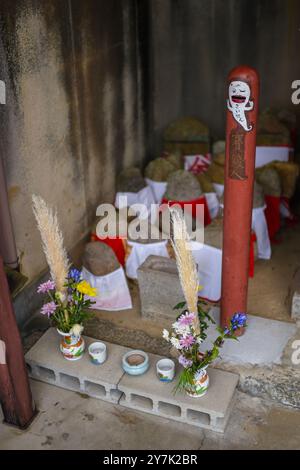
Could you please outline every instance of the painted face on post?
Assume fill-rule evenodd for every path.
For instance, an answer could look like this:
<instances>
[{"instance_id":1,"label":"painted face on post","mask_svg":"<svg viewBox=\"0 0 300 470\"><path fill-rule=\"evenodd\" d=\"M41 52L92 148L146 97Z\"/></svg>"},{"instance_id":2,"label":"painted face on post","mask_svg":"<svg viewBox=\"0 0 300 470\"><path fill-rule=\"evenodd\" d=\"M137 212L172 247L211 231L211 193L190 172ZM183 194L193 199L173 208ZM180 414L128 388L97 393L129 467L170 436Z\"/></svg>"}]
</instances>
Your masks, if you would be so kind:
<instances>
[{"instance_id":1,"label":"painted face on post","mask_svg":"<svg viewBox=\"0 0 300 470\"><path fill-rule=\"evenodd\" d=\"M249 85L245 82L236 80L231 82L229 86L228 93L227 108L231 111L234 118L243 128L245 131L249 131L252 129L252 125L248 125L247 117L246 116L245 111L249 111L253 109L254 105L253 101L250 100L251 91Z\"/></svg>"}]
</instances>

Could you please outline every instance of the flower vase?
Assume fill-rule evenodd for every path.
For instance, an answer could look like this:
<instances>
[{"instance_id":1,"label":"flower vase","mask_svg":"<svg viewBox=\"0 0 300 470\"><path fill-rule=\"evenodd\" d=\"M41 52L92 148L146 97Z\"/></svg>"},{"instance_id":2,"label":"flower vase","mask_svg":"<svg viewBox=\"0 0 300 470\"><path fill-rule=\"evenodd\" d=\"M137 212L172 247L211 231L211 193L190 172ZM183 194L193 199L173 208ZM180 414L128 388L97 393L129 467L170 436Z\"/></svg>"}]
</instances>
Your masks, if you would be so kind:
<instances>
[{"instance_id":1,"label":"flower vase","mask_svg":"<svg viewBox=\"0 0 300 470\"><path fill-rule=\"evenodd\" d=\"M82 356L84 352L85 348L85 344L84 340L81 335L74 335L69 333L65 333L57 329L58 333L62 336L60 343L60 350L66 360L73 361L79 360Z\"/></svg>"},{"instance_id":2,"label":"flower vase","mask_svg":"<svg viewBox=\"0 0 300 470\"><path fill-rule=\"evenodd\" d=\"M191 397L195 397L195 398L204 396L206 394L209 384L209 377L207 372L206 367L199 369L195 374L195 378L193 382L193 385L189 384L186 384L185 389L187 395Z\"/></svg>"}]
</instances>

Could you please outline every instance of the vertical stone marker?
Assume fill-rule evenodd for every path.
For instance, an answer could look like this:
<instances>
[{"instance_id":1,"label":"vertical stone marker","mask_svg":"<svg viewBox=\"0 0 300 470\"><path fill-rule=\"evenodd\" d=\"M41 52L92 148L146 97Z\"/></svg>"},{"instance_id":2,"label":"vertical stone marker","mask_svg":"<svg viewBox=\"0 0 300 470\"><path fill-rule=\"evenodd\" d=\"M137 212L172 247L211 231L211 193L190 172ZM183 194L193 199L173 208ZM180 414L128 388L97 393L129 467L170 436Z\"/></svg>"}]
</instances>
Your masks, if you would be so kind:
<instances>
[{"instance_id":1,"label":"vertical stone marker","mask_svg":"<svg viewBox=\"0 0 300 470\"><path fill-rule=\"evenodd\" d=\"M259 86L259 79L256 70L246 66L238 66L229 73L227 84L227 111L225 181L224 202L223 252L222 267L222 283L221 316L222 326L227 326L234 312L246 312L247 308L248 273L251 224L255 162L256 138Z\"/></svg>"}]
</instances>

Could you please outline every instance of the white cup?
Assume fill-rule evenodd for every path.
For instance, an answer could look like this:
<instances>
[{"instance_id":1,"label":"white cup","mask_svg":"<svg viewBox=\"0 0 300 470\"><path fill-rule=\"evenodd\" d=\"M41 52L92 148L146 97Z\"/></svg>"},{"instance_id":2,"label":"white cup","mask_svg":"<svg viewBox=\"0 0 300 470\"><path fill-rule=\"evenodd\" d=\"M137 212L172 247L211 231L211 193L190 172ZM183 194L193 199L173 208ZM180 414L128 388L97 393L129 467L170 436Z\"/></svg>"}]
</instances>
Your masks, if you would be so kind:
<instances>
[{"instance_id":1,"label":"white cup","mask_svg":"<svg viewBox=\"0 0 300 470\"><path fill-rule=\"evenodd\" d=\"M175 362L170 359L164 358L166 359L162 359L157 362L156 367L157 375L160 381L167 382L171 382L173 379L175 375Z\"/></svg>"},{"instance_id":2,"label":"white cup","mask_svg":"<svg viewBox=\"0 0 300 470\"><path fill-rule=\"evenodd\" d=\"M92 343L91 343L88 349L88 350L91 360L92 363L98 365L104 363L107 357L107 348L104 342L94 342Z\"/></svg>"}]
</instances>

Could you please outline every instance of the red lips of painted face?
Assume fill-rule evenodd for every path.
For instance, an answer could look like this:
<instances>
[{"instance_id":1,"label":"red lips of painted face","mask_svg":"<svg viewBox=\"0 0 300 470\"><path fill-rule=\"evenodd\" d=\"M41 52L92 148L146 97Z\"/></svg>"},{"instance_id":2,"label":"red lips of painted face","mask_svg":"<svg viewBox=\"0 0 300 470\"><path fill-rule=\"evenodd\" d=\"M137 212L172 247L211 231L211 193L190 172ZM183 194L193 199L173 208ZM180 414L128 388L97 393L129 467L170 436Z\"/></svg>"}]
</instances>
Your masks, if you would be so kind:
<instances>
[{"instance_id":1,"label":"red lips of painted face","mask_svg":"<svg viewBox=\"0 0 300 470\"><path fill-rule=\"evenodd\" d=\"M246 97L239 95L233 95L231 98L234 103L244 103L246 99Z\"/></svg>"}]
</instances>

